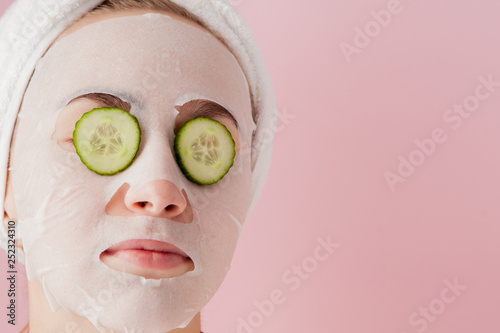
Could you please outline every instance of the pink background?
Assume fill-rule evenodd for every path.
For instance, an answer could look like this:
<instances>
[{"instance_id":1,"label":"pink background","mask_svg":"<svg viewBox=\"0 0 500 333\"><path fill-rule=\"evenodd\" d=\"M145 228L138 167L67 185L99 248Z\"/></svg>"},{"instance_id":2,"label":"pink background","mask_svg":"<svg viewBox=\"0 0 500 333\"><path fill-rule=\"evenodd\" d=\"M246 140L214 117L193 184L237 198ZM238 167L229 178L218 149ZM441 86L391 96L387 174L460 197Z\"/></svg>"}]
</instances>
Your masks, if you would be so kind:
<instances>
[{"instance_id":1,"label":"pink background","mask_svg":"<svg viewBox=\"0 0 500 333\"><path fill-rule=\"evenodd\" d=\"M230 271L221 289L201 315L204 333L300 333L304 332L327 333L412 333L416 332L443 333L500 332L498 313L500 306L500 208L500 87L478 88L480 76L500 83L500 20L500 2L491 0L401 0L398 7L390 0L338 0L294 1L234 0L235 5L253 29L274 78L279 112L287 115L280 119L269 180L258 205L246 225ZM398 174L399 156L418 164L413 172L391 190L384 176L386 171ZM444 119L453 105L465 103L475 108L457 129ZM341 245L331 253L315 251L319 238L328 238ZM270 304L273 290L281 290L280 304L260 311L254 302ZM395 12L381 26L372 15L389 7ZM340 48L348 44L360 47L347 60ZM437 127L442 139L432 148L428 140ZM421 152L415 141L427 142L428 156ZM6 280L1 276L0 295L6 300ZM26 307L18 310L19 320L26 321ZM245 329L237 329L241 317L249 326ZM371 34L363 40L356 27ZM6 258L0 260L0 271L5 272ZM310 273L293 273L294 265ZM485 96L474 106L476 92ZM448 284L459 284L459 289L451 290ZM2 1L2 11L10 1ZM17 302L26 305L26 300L22 298Z\"/></svg>"}]
</instances>

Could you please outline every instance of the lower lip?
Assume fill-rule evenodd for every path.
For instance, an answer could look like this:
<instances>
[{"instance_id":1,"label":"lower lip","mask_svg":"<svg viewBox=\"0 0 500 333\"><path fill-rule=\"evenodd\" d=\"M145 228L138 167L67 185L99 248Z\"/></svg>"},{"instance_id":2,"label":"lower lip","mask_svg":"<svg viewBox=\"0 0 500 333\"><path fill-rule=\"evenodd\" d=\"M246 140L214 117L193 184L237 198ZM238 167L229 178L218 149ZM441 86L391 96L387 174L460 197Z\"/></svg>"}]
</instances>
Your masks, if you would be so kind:
<instances>
[{"instance_id":1,"label":"lower lip","mask_svg":"<svg viewBox=\"0 0 500 333\"><path fill-rule=\"evenodd\" d=\"M129 250L122 250L111 253L103 253L113 257L133 264L146 269L165 270L171 269L177 267L190 260L190 259L174 253L168 252L162 252L146 250L131 249Z\"/></svg>"}]
</instances>

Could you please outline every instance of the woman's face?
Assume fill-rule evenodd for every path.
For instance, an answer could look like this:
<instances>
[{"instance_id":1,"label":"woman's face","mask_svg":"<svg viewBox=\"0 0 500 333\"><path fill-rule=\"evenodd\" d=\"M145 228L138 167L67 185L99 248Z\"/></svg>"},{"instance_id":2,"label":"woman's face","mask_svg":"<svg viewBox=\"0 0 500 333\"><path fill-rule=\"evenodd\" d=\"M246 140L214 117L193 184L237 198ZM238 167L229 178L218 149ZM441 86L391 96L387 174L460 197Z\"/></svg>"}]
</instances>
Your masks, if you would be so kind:
<instances>
[{"instance_id":1,"label":"woman's face","mask_svg":"<svg viewBox=\"0 0 500 333\"><path fill-rule=\"evenodd\" d=\"M166 331L185 326L212 297L227 273L250 201L251 170L250 156L243 147L249 147L254 127L248 85L239 64L229 50L211 34L191 23L160 13L135 13L124 17L102 17L80 23L79 29L64 34L39 61L24 98L17 124L11 153L10 174L25 254L28 279L40 281L53 310L61 307L89 319L95 326L118 330L150 332ZM84 113L99 107L119 107L137 117L142 133L140 148L132 164L125 170L112 176L101 176L89 170L80 160L71 141L75 123ZM208 106L212 113L204 115L219 121L229 129L236 144L235 163L222 180L212 185L202 186L190 182L183 174L176 162L173 145L177 129L188 120L198 116L202 106ZM179 250L181 255L168 254Z\"/></svg>"}]
</instances>

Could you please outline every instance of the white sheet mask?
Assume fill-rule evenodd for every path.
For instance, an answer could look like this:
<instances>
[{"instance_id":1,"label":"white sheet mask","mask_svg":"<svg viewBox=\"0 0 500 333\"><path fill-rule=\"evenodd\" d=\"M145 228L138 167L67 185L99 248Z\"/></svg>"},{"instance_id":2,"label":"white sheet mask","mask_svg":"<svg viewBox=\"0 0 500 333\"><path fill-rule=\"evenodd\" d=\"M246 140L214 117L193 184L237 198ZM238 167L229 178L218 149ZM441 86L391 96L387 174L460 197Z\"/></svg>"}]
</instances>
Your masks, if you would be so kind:
<instances>
[{"instance_id":1,"label":"white sheet mask","mask_svg":"<svg viewBox=\"0 0 500 333\"><path fill-rule=\"evenodd\" d=\"M147 14L109 19L89 25L59 40L39 62L26 93L17 124L11 159L11 173L14 195L24 247L28 280L40 280L52 311L62 308L89 319L99 331L157 333L185 327L212 297L222 282L229 268L250 201L251 170L249 153L237 152L231 169L222 180L212 185L201 186L188 181L177 164L173 153L175 105L202 97L216 102L230 111L238 122L239 142L249 148L254 125L247 82L234 56L212 34L163 14ZM95 92L116 95L132 105L130 113L138 119L142 132L140 149L132 164L125 170L113 176L101 176L87 169L75 153L63 149L52 136L59 115L67 110L66 105L77 96ZM98 256L113 244L130 239L152 239L174 244L190 256L194 264L194 270L173 278L151 279L114 270L102 263ZM139 213L107 214L105 208L120 187L126 183L130 185L125 198L133 198L147 183L168 179L192 208L192 220L187 223L168 218ZM82 114L90 110L73 110Z\"/></svg>"}]
</instances>

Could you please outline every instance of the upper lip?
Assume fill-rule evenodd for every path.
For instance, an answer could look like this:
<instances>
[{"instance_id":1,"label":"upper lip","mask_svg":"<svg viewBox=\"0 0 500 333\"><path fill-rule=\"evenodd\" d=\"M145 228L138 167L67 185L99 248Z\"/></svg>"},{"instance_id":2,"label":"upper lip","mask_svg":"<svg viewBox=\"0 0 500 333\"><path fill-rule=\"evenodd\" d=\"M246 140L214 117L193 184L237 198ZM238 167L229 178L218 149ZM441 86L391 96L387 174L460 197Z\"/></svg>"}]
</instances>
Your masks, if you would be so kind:
<instances>
[{"instance_id":1,"label":"upper lip","mask_svg":"<svg viewBox=\"0 0 500 333\"><path fill-rule=\"evenodd\" d=\"M187 258L190 258L186 253L174 245L172 244L160 241L145 239L132 239L130 240L122 241L110 247L104 252L109 253L113 253L124 250L141 250L161 252L167 252L177 254Z\"/></svg>"}]
</instances>

